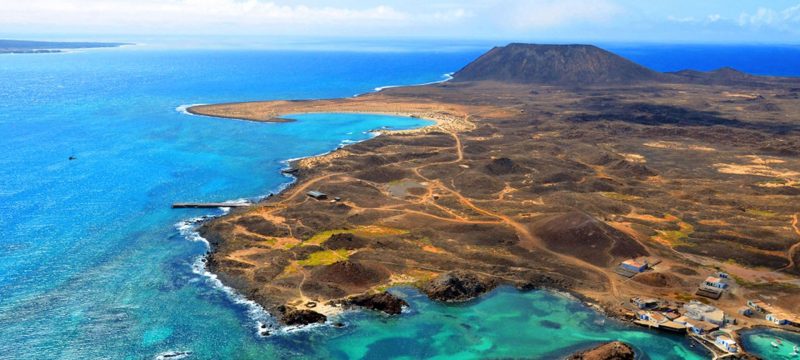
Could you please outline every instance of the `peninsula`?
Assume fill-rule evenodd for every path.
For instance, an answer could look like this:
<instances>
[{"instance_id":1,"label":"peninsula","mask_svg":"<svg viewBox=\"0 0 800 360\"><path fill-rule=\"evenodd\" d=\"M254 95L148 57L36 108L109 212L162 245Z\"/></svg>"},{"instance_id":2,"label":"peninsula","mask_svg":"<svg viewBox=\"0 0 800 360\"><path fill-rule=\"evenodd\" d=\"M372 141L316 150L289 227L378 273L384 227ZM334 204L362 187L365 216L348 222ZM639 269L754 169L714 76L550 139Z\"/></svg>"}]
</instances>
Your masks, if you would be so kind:
<instances>
[{"instance_id":1,"label":"peninsula","mask_svg":"<svg viewBox=\"0 0 800 360\"><path fill-rule=\"evenodd\" d=\"M124 45L132 45L127 43L84 42L63 42L41 41L15 40L8 40L0 39L0 54L17 53L15 54L30 53L57 53L69 49L107 48L123 46Z\"/></svg>"},{"instance_id":2,"label":"peninsula","mask_svg":"<svg viewBox=\"0 0 800 360\"><path fill-rule=\"evenodd\" d=\"M272 101L196 106L189 109L194 114L257 121L280 121L285 113L352 112L406 115L434 120L435 125L416 130L391 133L317 157L293 161L291 172L299 180L283 193L205 224L200 233L212 244L207 264L222 280L290 325L321 321L343 306L362 306L396 314L405 303L384 291L395 285L414 285L437 301L466 301L505 283L522 289L547 288L567 291L617 316L641 317L650 297L664 309L706 302L726 314L725 324L778 326L776 321L741 311L747 304L764 304L791 324L800 310L800 207L800 79L752 76L729 68L708 72L688 70L672 73L656 72L594 46L513 44L493 49L454 74L451 81L433 85L392 88L352 98L298 101ZM696 325L711 319L691 320Z\"/></svg>"}]
</instances>

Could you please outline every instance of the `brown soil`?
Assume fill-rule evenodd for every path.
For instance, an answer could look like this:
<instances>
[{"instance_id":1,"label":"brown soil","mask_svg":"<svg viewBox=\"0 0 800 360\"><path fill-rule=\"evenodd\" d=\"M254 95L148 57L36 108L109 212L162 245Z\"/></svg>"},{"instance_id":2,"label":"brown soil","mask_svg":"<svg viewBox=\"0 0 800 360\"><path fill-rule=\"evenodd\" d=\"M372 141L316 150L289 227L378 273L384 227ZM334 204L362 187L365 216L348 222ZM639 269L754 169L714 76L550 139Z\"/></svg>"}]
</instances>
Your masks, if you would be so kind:
<instances>
[{"instance_id":1,"label":"brown soil","mask_svg":"<svg viewBox=\"0 0 800 360\"><path fill-rule=\"evenodd\" d=\"M534 231L544 242L548 248L557 252L569 255L601 267L610 266L615 259L626 259L648 254L645 248L635 240L626 234L594 218L590 215L582 212L572 212L565 214L559 215L544 219L534 225Z\"/></svg>"},{"instance_id":2,"label":"brown soil","mask_svg":"<svg viewBox=\"0 0 800 360\"><path fill-rule=\"evenodd\" d=\"M735 286L735 295L714 303L733 315L746 298L768 296L789 311L800 312L800 303L788 301L798 294L798 241L796 196L791 193L800 172L800 105L796 99L797 79L754 78L731 71L710 73L684 72L676 82L637 80L635 84L603 83L578 87L536 83L460 82L392 89L348 99L258 102L194 107L190 111L204 115L266 121L291 113L354 112L410 115L436 120L436 125L419 130L389 133L326 155L294 162L296 185L254 207L236 210L200 229L213 246L208 265L226 283L275 313L281 305L340 299L383 291L388 286L408 283L423 288L443 274L467 270L476 277L523 288L550 287L568 290L613 309L633 295L685 299L705 276L721 269L746 269L756 275ZM639 275L631 281L612 272L620 260L647 254L664 260L656 272ZM339 202L315 201L304 194L313 188L343 199ZM767 106L749 107L759 96ZM354 236L325 235L345 231Z\"/></svg>"}]
</instances>

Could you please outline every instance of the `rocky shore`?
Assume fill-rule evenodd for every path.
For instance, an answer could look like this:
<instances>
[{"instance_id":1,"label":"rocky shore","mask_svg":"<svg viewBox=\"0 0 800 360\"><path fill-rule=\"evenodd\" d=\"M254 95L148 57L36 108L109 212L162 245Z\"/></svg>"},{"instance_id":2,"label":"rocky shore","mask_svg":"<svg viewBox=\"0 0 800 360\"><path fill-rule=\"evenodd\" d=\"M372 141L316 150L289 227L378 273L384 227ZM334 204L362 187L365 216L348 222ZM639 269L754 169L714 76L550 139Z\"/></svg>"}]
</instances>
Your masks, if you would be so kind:
<instances>
[{"instance_id":1,"label":"rocky shore","mask_svg":"<svg viewBox=\"0 0 800 360\"><path fill-rule=\"evenodd\" d=\"M589 350L579 352L566 358L566 360L634 360L636 357L633 349L630 345L617 341L604 344Z\"/></svg>"},{"instance_id":2,"label":"rocky shore","mask_svg":"<svg viewBox=\"0 0 800 360\"><path fill-rule=\"evenodd\" d=\"M793 247L798 236L791 224L796 211L786 199L796 193L800 171L798 125L785 119L800 111L796 101L799 86L787 79L750 77L746 83L726 72L659 75L596 49L513 46L490 53L499 59L455 75L453 82L410 88L394 88L350 99L263 102L201 106L190 109L198 114L268 122L284 114L314 112L355 112L411 115L437 120L437 124L418 131L390 133L325 155L292 162L295 185L260 204L211 221L200 230L212 245L208 266L225 283L278 316L283 323L299 324L326 321L328 312L346 307L361 307L396 315L407 305L384 290L393 286L415 286L435 301L466 302L506 283L522 290L537 288L563 290L615 317L629 316L625 305L631 297L655 297L687 302L708 273L724 270L740 280L734 297L723 297L714 304L735 317L744 299L768 296L789 311L800 311L799 304L786 300L800 295L800 289L790 285L800 272ZM622 261L653 256L662 261L649 273L629 281L614 271ZM550 69L550 61L570 65L560 74L525 73ZM504 63L523 59L528 52L535 66ZM323 201L305 195L312 190L331 195ZM765 322L738 316L745 327ZM580 86L585 71L593 72L592 83ZM599 61L568 58L577 51Z\"/></svg>"}]
</instances>

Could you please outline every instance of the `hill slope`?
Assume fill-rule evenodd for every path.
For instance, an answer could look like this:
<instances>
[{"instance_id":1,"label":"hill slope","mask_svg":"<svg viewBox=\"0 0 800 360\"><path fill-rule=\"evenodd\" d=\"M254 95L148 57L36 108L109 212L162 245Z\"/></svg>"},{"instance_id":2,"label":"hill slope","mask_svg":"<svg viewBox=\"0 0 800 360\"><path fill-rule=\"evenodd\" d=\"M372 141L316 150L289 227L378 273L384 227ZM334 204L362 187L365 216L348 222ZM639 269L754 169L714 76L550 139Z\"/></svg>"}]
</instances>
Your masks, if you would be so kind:
<instances>
[{"instance_id":1,"label":"hill slope","mask_svg":"<svg viewBox=\"0 0 800 360\"><path fill-rule=\"evenodd\" d=\"M503 47L496 47L455 73L452 81L475 81L488 80L519 83L546 84L567 86L599 84L618 84L659 80L666 76L635 63L615 54L591 45L557 45L511 44Z\"/></svg>"}]
</instances>

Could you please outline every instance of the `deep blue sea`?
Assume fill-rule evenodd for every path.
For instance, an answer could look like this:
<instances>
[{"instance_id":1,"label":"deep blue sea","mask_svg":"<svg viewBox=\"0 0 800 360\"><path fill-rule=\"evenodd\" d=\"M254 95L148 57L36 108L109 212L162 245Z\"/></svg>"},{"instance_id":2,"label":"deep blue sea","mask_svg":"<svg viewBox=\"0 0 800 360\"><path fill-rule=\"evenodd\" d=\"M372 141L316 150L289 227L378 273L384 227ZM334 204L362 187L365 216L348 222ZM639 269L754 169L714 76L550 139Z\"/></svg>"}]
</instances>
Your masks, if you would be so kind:
<instances>
[{"instance_id":1,"label":"deep blue sea","mask_svg":"<svg viewBox=\"0 0 800 360\"><path fill-rule=\"evenodd\" d=\"M607 319L567 297L542 291L522 293L504 288L470 304L453 306L432 303L411 289L394 289L411 303L411 312L394 319L368 313L347 313L344 330L324 327L262 338L254 330L263 316L197 269L197 259L207 251L206 243L188 238L178 227L185 220L219 211L169 209L172 202L254 198L282 188L291 180L279 174L284 160L327 152L343 144L369 138L371 130L387 127L400 129L425 126L424 120L383 116L332 114L299 116L295 123L259 123L193 116L177 111L180 105L250 100L342 97L367 92L384 85L415 84L440 80L478 56L484 49L437 52L334 52L150 50L135 47L65 53L0 56L0 359L152 359L169 352L189 352L190 359L341 358L470 358L503 357L553 358L610 339L624 339L656 359L703 358L689 349L684 339L631 328ZM633 59L663 70L673 70L692 63L673 48L643 48L620 51ZM766 73L799 75L800 49L780 49L790 54L740 69ZM723 67L737 52L729 57L703 58L702 68Z\"/></svg>"}]
</instances>

